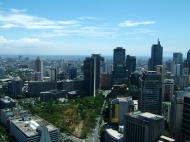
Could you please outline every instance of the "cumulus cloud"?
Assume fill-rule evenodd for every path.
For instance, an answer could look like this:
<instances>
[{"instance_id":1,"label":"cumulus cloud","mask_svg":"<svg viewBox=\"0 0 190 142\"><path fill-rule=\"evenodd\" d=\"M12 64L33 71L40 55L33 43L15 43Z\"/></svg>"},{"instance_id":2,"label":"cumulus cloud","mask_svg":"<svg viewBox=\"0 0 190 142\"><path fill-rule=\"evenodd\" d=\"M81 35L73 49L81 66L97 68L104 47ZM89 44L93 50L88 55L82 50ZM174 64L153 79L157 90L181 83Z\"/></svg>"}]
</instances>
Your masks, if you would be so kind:
<instances>
[{"instance_id":1,"label":"cumulus cloud","mask_svg":"<svg viewBox=\"0 0 190 142\"><path fill-rule=\"evenodd\" d=\"M136 27L142 25L149 25L154 24L157 22L155 21L137 21L127 20L118 24L119 27Z\"/></svg>"}]
</instances>

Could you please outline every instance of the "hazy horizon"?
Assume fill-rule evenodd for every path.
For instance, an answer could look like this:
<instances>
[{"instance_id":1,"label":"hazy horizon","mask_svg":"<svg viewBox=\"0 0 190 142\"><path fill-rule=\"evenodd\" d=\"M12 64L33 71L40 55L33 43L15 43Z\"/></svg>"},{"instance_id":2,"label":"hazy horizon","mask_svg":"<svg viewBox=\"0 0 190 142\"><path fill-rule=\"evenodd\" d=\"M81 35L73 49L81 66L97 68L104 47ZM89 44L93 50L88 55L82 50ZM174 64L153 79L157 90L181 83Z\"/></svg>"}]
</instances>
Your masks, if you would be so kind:
<instances>
[{"instance_id":1,"label":"hazy horizon","mask_svg":"<svg viewBox=\"0 0 190 142\"><path fill-rule=\"evenodd\" d=\"M158 38L160 38L161 43L164 48L164 56L172 56L173 52L182 52L185 56L190 47L189 39L190 35L190 31L189 27L190 23L189 16L190 11L189 6L190 2L186 0L182 1L162 0L157 1L147 0L138 1L136 0L131 1L129 0L103 0L96 0L92 1L82 0L77 1L73 0L57 0L55 3L50 0L34 0L32 1L18 0L13 1L0 1L0 44L1 54L19 55L30 54L37 54L56 55L60 54L69 55L89 55L95 53L113 55L113 48L120 46L125 48L127 54L138 56L150 56L151 48L152 44L157 43Z\"/></svg>"}]
</instances>

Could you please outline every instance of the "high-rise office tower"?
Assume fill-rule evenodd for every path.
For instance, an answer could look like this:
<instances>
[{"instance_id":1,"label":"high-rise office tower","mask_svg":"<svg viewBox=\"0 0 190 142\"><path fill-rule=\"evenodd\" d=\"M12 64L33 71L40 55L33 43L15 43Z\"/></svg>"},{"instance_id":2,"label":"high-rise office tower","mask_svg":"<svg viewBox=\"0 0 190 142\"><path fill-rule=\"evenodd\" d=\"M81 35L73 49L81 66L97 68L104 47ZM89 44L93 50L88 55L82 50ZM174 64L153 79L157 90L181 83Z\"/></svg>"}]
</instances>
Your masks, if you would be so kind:
<instances>
[{"instance_id":1,"label":"high-rise office tower","mask_svg":"<svg viewBox=\"0 0 190 142\"><path fill-rule=\"evenodd\" d=\"M136 69L136 57L134 56L127 55L126 61L126 65L127 75L129 77L131 73L135 71Z\"/></svg>"},{"instance_id":2,"label":"high-rise office tower","mask_svg":"<svg viewBox=\"0 0 190 142\"><path fill-rule=\"evenodd\" d=\"M164 118L161 116L146 112L145 113L139 112L135 112L133 113L125 114L125 118L124 133L124 142L156 142L163 133L164 131Z\"/></svg>"},{"instance_id":3,"label":"high-rise office tower","mask_svg":"<svg viewBox=\"0 0 190 142\"><path fill-rule=\"evenodd\" d=\"M190 79L189 70L189 66L187 62L184 62L183 65L183 74L182 72L183 76L183 87L185 88L189 86L189 81L190 83L189 77Z\"/></svg>"},{"instance_id":4,"label":"high-rise office tower","mask_svg":"<svg viewBox=\"0 0 190 142\"><path fill-rule=\"evenodd\" d=\"M173 62L176 64L182 64L183 62L183 54L178 52L174 52L176 53L173 53Z\"/></svg>"},{"instance_id":5,"label":"high-rise office tower","mask_svg":"<svg viewBox=\"0 0 190 142\"><path fill-rule=\"evenodd\" d=\"M77 68L75 67L70 67L68 72L69 76L69 79L73 80L71 79L76 79L77 77Z\"/></svg>"},{"instance_id":6,"label":"high-rise office tower","mask_svg":"<svg viewBox=\"0 0 190 142\"><path fill-rule=\"evenodd\" d=\"M174 93L174 80L172 79L165 79L163 83L163 88L162 86L163 90L163 96L162 94L163 101L170 102L172 97Z\"/></svg>"},{"instance_id":7,"label":"high-rise office tower","mask_svg":"<svg viewBox=\"0 0 190 142\"><path fill-rule=\"evenodd\" d=\"M182 64L173 64L172 70L173 68L172 72L174 75L175 84L177 88L183 88L184 84L183 81L184 83L183 72L183 68Z\"/></svg>"},{"instance_id":8,"label":"high-rise office tower","mask_svg":"<svg viewBox=\"0 0 190 142\"><path fill-rule=\"evenodd\" d=\"M159 39L157 44L153 44L151 50L151 57L149 63L149 70L155 70L155 67L158 65L162 65L163 63L163 47L161 45Z\"/></svg>"},{"instance_id":9,"label":"high-rise office tower","mask_svg":"<svg viewBox=\"0 0 190 142\"><path fill-rule=\"evenodd\" d=\"M162 94L162 90L161 75L154 71L149 71L145 73L144 74L140 80L141 84L141 92L139 98L139 110L143 112L150 112L156 114L160 114L161 112Z\"/></svg>"},{"instance_id":10,"label":"high-rise office tower","mask_svg":"<svg viewBox=\"0 0 190 142\"><path fill-rule=\"evenodd\" d=\"M37 57L36 61L35 62L35 66L36 72L40 72L41 76L40 74L41 77L41 80L43 80L43 61L39 58L41 57Z\"/></svg>"},{"instance_id":11,"label":"high-rise office tower","mask_svg":"<svg viewBox=\"0 0 190 142\"><path fill-rule=\"evenodd\" d=\"M187 57L183 64L183 69L184 67L188 70L188 74L190 74L190 49L187 53Z\"/></svg>"},{"instance_id":12,"label":"high-rise office tower","mask_svg":"<svg viewBox=\"0 0 190 142\"><path fill-rule=\"evenodd\" d=\"M172 98L171 103L171 109L170 120L169 125L170 131L174 136L177 142L178 141L180 140L180 136L182 127L183 114L184 98L187 93L188 92L182 91L176 91Z\"/></svg>"},{"instance_id":13,"label":"high-rise office tower","mask_svg":"<svg viewBox=\"0 0 190 142\"><path fill-rule=\"evenodd\" d=\"M114 68L118 66L118 65L122 65L125 66L125 49L121 47L116 47L118 48L114 49L113 62L113 66Z\"/></svg>"},{"instance_id":14,"label":"high-rise office tower","mask_svg":"<svg viewBox=\"0 0 190 142\"><path fill-rule=\"evenodd\" d=\"M87 91L89 95L94 96L96 95L96 91L100 88L100 81L101 69L102 63L104 60L105 59L98 54L94 54L90 57L87 57L84 61L83 72L84 70L84 81Z\"/></svg>"},{"instance_id":15,"label":"high-rise office tower","mask_svg":"<svg viewBox=\"0 0 190 142\"><path fill-rule=\"evenodd\" d=\"M183 70L182 64L173 64L172 69L172 74L173 72L174 76L181 77L183 72L182 68Z\"/></svg>"},{"instance_id":16,"label":"high-rise office tower","mask_svg":"<svg viewBox=\"0 0 190 142\"><path fill-rule=\"evenodd\" d=\"M184 101L183 114L183 118L182 129L183 137L184 141L190 141L190 95L188 95L184 97Z\"/></svg>"},{"instance_id":17,"label":"high-rise office tower","mask_svg":"<svg viewBox=\"0 0 190 142\"><path fill-rule=\"evenodd\" d=\"M155 68L157 73L161 74L161 77L162 83L165 78L166 70L164 65L157 65Z\"/></svg>"},{"instance_id":18,"label":"high-rise office tower","mask_svg":"<svg viewBox=\"0 0 190 142\"><path fill-rule=\"evenodd\" d=\"M138 100L140 92L141 92L141 82L138 80L141 78L142 74L140 71L136 71L130 75L129 80L128 87L129 85L129 95L132 96L133 99Z\"/></svg>"},{"instance_id":19,"label":"high-rise office tower","mask_svg":"<svg viewBox=\"0 0 190 142\"><path fill-rule=\"evenodd\" d=\"M19 78L16 78L12 79L12 80L8 82L7 91L8 95L13 98L17 98L18 96L22 94L23 81Z\"/></svg>"},{"instance_id":20,"label":"high-rise office tower","mask_svg":"<svg viewBox=\"0 0 190 142\"><path fill-rule=\"evenodd\" d=\"M57 72L56 68L50 68L50 77L51 81L57 81Z\"/></svg>"},{"instance_id":21,"label":"high-rise office tower","mask_svg":"<svg viewBox=\"0 0 190 142\"><path fill-rule=\"evenodd\" d=\"M187 53L187 62L190 62L190 49Z\"/></svg>"},{"instance_id":22,"label":"high-rise office tower","mask_svg":"<svg viewBox=\"0 0 190 142\"><path fill-rule=\"evenodd\" d=\"M112 79L112 83L115 84L123 84L125 81L127 73L126 74L125 59L125 49L121 47L116 47L118 48L114 49L113 60L113 66Z\"/></svg>"}]
</instances>

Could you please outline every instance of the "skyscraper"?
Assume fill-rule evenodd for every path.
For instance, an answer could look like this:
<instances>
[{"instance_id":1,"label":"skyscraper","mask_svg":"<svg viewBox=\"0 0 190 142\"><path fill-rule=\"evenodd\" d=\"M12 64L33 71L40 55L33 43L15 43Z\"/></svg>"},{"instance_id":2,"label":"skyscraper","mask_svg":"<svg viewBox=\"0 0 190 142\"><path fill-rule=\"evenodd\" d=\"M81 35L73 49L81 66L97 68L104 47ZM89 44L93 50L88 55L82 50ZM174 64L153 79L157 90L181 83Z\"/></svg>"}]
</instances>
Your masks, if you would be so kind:
<instances>
[{"instance_id":1,"label":"skyscraper","mask_svg":"<svg viewBox=\"0 0 190 142\"><path fill-rule=\"evenodd\" d=\"M112 83L115 84L121 84L125 83L126 75L127 75L126 71L125 56L125 49L121 47L116 47L118 48L114 49L113 60L113 66L112 79Z\"/></svg>"},{"instance_id":2,"label":"skyscraper","mask_svg":"<svg viewBox=\"0 0 190 142\"><path fill-rule=\"evenodd\" d=\"M182 64L183 62L183 54L178 52L174 52L176 53L173 53L173 62L176 64Z\"/></svg>"},{"instance_id":3,"label":"skyscraper","mask_svg":"<svg viewBox=\"0 0 190 142\"><path fill-rule=\"evenodd\" d=\"M114 68L118 66L118 65L122 65L125 66L125 49L121 47L116 47L118 48L114 49L113 62L113 66Z\"/></svg>"},{"instance_id":4,"label":"skyscraper","mask_svg":"<svg viewBox=\"0 0 190 142\"><path fill-rule=\"evenodd\" d=\"M125 114L125 118L124 133L124 142L156 142L163 133L164 131L164 118L161 116L146 112L145 113L139 112L135 112L133 113Z\"/></svg>"},{"instance_id":5,"label":"skyscraper","mask_svg":"<svg viewBox=\"0 0 190 142\"><path fill-rule=\"evenodd\" d=\"M183 114L183 118L182 129L183 137L184 141L190 141L190 95L188 95L184 97L184 101Z\"/></svg>"},{"instance_id":6,"label":"skyscraper","mask_svg":"<svg viewBox=\"0 0 190 142\"><path fill-rule=\"evenodd\" d=\"M100 88L100 81L101 69L102 63L104 60L105 59L98 54L93 54L91 57L87 57L84 61L83 71L84 73L84 81L87 91L89 95L94 96L96 95L96 91Z\"/></svg>"},{"instance_id":7,"label":"skyscraper","mask_svg":"<svg viewBox=\"0 0 190 142\"><path fill-rule=\"evenodd\" d=\"M57 81L57 72L56 68L50 68L50 77L51 81Z\"/></svg>"},{"instance_id":8,"label":"skyscraper","mask_svg":"<svg viewBox=\"0 0 190 142\"><path fill-rule=\"evenodd\" d=\"M187 53L187 62L190 62L190 49Z\"/></svg>"},{"instance_id":9,"label":"skyscraper","mask_svg":"<svg viewBox=\"0 0 190 142\"><path fill-rule=\"evenodd\" d=\"M139 99L139 110L143 112L150 112L156 114L160 114L161 112L162 94L162 90L161 75L157 73L154 71L149 71L145 73L144 74L140 80L141 84L141 91Z\"/></svg>"},{"instance_id":10,"label":"skyscraper","mask_svg":"<svg viewBox=\"0 0 190 142\"><path fill-rule=\"evenodd\" d=\"M149 63L149 70L155 70L155 67L158 65L162 65L163 63L163 47L161 45L159 39L157 44L153 44L151 50L151 57Z\"/></svg>"},{"instance_id":11,"label":"skyscraper","mask_svg":"<svg viewBox=\"0 0 190 142\"><path fill-rule=\"evenodd\" d=\"M77 77L77 68L75 67L70 67L68 72L69 76L69 79L73 80L71 79L76 79Z\"/></svg>"},{"instance_id":12,"label":"skyscraper","mask_svg":"<svg viewBox=\"0 0 190 142\"><path fill-rule=\"evenodd\" d=\"M129 77L131 73L135 71L136 69L136 57L134 56L127 55L126 61L126 65L127 75Z\"/></svg>"},{"instance_id":13,"label":"skyscraper","mask_svg":"<svg viewBox=\"0 0 190 142\"><path fill-rule=\"evenodd\" d=\"M157 73L161 74L161 77L162 83L165 78L166 70L164 65L156 65L155 69Z\"/></svg>"},{"instance_id":14,"label":"skyscraper","mask_svg":"<svg viewBox=\"0 0 190 142\"><path fill-rule=\"evenodd\" d=\"M163 83L163 93L162 98L163 96L163 101L165 101L170 102L174 92L174 80L172 79L165 79Z\"/></svg>"},{"instance_id":15,"label":"skyscraper","mask_svg":"<svg viewBox=\"0 0 190 142\"><path fill-rule=\"evenodd\" d=\"M36 61L35 62L35 66L36 72L40 72L41 78L42 81L43 79L43 61L39 58L41 57L37 57Z\"/></svg>"},{"instance_id":16,"label":"skyscraper","mask_svg":"<svg viewBox=\"0 0 190 142\"><path fill-rule=\"evenodd\" d=\"M13 78L12 80L8 82L7 91L8 95L13 98L17 98L19 95L23 95L22 94L23 81L19 78Z\"/></svg>"},{"instance_id":17,"label":"skyscraper","mask_svg":"<svg viewBox=\"0 0 190 142\"><path fill-rule=\"evenodd\" d=\"M184 98L187 93L188 92L182 91L176 91L172 98L171 103L171 108L170 121L169 125L171 133L173 134L177 142L178 141L180 140L180 136L182 127L183 115Z\"/></svg>"}]
</instances>

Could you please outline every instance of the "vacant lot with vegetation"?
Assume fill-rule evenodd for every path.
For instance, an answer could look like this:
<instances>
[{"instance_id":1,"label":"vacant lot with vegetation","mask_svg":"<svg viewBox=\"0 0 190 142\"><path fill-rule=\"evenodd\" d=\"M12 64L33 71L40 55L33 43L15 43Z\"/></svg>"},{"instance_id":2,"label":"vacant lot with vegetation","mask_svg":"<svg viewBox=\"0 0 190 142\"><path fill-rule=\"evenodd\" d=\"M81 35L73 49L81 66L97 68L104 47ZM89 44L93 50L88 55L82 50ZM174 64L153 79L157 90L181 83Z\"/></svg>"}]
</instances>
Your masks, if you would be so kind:
<instances>
[{"instance_id":1,"label":"vacant lot with vegetation","mask_svg":"<svg viewBox=\"0 0 190 142\"><path fill-rule=\"evenodd\" d=\"M59 128L61 132L68 133L80 138L86 138L86 137L96 125L96 119L99 114L100 114L102 106L104 101L104 97L100 94L95 97L87 97L79 98L72 100L70 100L66 103L61 102L57 101L41 102L37 100L33 102L27 102L23 101L20 103L24 108L28 110L33 114L39 115L39 116L53 124Z\"/></svg>"}]
</instances>

